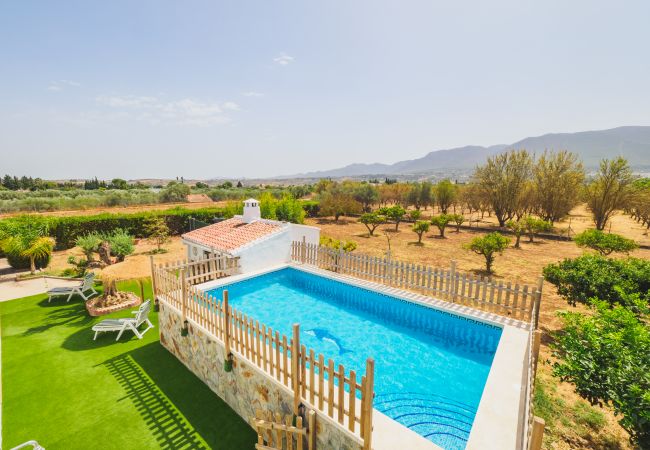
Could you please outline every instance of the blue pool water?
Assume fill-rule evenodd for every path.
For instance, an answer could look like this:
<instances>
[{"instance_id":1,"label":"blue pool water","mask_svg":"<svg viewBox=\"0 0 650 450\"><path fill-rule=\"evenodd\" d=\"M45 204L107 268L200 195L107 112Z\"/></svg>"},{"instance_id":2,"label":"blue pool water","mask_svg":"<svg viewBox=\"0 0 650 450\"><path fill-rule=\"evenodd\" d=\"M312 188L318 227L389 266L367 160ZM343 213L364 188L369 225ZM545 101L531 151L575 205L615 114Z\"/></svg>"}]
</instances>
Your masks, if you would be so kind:
<instances>
[{"instance_id":1,"label":"blue pool water","mask_svg":"<svg viewBox=\"0 0 650 450\"><path fill-rule=\"evenodd\" d=\"M375 358L375 408L445 449L464 449L501 334L500 328L408 302L359 287L291 268L286 268L209 291L215 298L221 298L223 288L228 290L232 307L290 337L293 323L301 323L300 341L307 347L357 372L358 379L364 374L366 357Z\"/></svg>"}]
</instances>

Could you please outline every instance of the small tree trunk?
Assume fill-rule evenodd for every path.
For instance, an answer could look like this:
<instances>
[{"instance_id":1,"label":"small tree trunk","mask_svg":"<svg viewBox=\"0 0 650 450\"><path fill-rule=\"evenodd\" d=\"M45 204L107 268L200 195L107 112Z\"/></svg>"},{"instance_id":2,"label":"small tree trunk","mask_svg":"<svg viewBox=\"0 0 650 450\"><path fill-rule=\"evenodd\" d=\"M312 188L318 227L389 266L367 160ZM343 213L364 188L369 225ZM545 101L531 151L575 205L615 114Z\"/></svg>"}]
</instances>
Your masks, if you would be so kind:
<instances>
[{"instance_id":1,"label":"small tree trunk","mask_svg":"<svg viewBox=\"0 0 650 450\"><path fill-rule=\"evenodd\" d=\"M516 241L514 247L515 248L520 248L520 240L521 234L516 234Z\"/></svg>"},{"instance_id":2,"label":"small tree trunk","mask_svg":"<svg viewBox=\"0 0 650 450\"><path fill-rule=\"evenodd\" d=\"M485 255L486 263L486 270L488 274L491 274L492 273L493 255L491 254L487 255Z\"/></svg>"},{"instance_id":3,"label":"small tree trunk","mask_svg":"<svg viewBox=\"0 0 650 450\"><path fill-rule=\"evenodd\" d=\"M35 264L35 257L33 256L31 256L29 257L30 261L30 268L31 274L34 274L36 269Z\"/></svg>"}]
</instances>

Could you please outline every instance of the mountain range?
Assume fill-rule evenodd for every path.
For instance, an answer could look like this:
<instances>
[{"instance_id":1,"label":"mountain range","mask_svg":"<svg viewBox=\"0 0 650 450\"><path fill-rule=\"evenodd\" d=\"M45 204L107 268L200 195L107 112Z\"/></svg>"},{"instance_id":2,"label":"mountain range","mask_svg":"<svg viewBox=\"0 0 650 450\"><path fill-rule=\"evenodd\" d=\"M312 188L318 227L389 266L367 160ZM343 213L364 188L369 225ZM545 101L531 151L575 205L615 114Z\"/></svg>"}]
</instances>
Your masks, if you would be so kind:
<instances>
[{"instance_id":1,"label":"mountain range","mask_svg":"<svg viewBox=\"0 0 650 450\"><path fill-rule=\"evenodd\" d=\"M568 150L579 155L587 169L596 167L601 159L624 156L633 167L650 166L650 126L624 126L612 129L569 133L553 133L535 137L528 137L511 144L494 145L487 147L471 145L462 147L432 151L420 158L400 161L393 164L371 163L358 163L335 169L305 173L280 178L307 178L371 176L375 175L390 176L437 172L447 169L454 170L470 170L486 161L489 156L513 149L525 149L538 155L547 150Z\"/></svg>"}]
</instances>

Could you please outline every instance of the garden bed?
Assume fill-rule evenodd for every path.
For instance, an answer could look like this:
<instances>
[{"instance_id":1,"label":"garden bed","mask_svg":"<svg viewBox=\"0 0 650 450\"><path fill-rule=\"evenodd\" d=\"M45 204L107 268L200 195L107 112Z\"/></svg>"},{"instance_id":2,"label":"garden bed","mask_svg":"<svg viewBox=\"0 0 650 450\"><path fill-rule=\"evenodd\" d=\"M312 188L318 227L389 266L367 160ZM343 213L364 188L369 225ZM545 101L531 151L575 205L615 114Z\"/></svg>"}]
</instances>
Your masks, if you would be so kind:
<instances>
[{"instance_id":1,"label":"garden bed","mask_svg":"<svg viewBox=\"0 0 650 450\"><path fill-rule=\"evenodd\" d=\"M115 296L111 296L111 300L106 304L106 298L102 297L97 297L86 302L86 308L90 316L96 317L119 311L126 309L130 309L139 306L142 302L141 298L130 292L118 292Z\"/></svg>"}]
</instances>

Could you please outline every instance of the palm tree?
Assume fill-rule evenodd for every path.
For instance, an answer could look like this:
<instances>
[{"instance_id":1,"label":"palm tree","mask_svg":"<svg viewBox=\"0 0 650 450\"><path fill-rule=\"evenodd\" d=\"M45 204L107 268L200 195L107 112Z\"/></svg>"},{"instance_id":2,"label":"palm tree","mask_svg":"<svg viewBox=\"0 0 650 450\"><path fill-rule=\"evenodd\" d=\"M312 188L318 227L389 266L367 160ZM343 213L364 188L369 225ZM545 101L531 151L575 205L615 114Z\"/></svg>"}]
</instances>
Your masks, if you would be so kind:
<instances>
[{"instance_id":1,"label":"palm tree","mask_svg":"<svg viewBox=\"0 0 650 450\"><path fill-rule=\"evenodd\" d=\"M27 235L11 236L6 238L0 242L0 246L5 253L18 255L29 259L30 263L30 272L34 275L36 268L35 259L46 258L51 254L55 244L55 240L51 237L26 234Z\"/></svg>"},{"instance_id":2,"label":"palm tree","mask_svg":"<svg viewBox=\"0 0 650 450\"><path fill-rule=\"evenodd\" d=\"M22 216L9 221L5 221L0 228L0 249L7 254L29 259L30 263L30 270L32 274L36 271L36 259L47 258L51 253L55 244L55 240L47 236L48 232L48 223L44 220L26 216Z\"/></svg>"}]
</instances>

